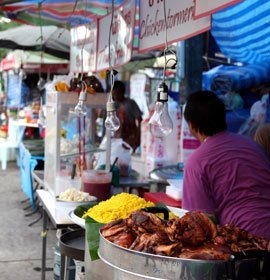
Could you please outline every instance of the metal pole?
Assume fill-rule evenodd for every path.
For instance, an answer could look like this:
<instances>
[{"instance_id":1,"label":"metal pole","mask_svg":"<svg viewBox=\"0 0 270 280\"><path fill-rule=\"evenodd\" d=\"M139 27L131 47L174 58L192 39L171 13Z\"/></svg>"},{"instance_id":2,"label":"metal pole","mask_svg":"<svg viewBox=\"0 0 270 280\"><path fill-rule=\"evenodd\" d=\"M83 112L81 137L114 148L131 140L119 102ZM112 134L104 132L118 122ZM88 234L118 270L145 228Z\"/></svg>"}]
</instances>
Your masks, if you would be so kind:
<instances>
[{"instance_id":1,"label":"metal pole","mask_svg":"<svg viewBox=\"0 0 270 280\"><path fill-rule=\"evenodd\" d=\"M181 98L184 102L188 95L194 92L201 90L202 86L203 59L204 49L204 34L200 34L185 41L184 48L184 67L184 77L182 77L181 88Z\"/></svg>"},{"instance_id":2,"label":"metal pole","mask_svg":"<svg viewBox=\"0 0 270 280\"><path fill-rule=\"evenodd\" d=\"M41 275L41 280L45 280L46 278L46 250L47 236L47 232L48 228L47 227L47 223L48 219L47 214L44 208L43 209L43 229L41 233L42 241L42 258Z\"/></svg>"}]
</instances>

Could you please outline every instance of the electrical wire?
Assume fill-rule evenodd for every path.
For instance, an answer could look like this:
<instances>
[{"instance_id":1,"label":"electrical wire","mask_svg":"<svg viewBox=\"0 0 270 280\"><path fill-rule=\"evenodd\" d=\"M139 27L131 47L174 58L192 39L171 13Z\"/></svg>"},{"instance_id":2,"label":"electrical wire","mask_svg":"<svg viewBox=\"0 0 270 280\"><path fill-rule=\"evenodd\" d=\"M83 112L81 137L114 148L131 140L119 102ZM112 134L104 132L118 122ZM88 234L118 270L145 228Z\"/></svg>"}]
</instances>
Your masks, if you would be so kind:
<instances>
[{"instance_id":1,"label":"electrical wire","mask_svg":"<svg viewBox=\"0 0 270 280\"><path fill-rule=\"evenodd\" d=\"M112 92L114 85L114 75L111 60L111 36L113 23L114 13L114 0L112 0L111 11L111 19L109 33L108 45L109 49L108 57L109 63L109 68L111 83L111 87L108 98L108 102L113 102L112 93Z\"/></svg>"},{"instance_id":2,"label":"electrical wire","mask_svg":"<svg viewBox=\"0 0 270 280\"><path fill-rule=\"evenodd\" d=\"M166 68L169 61L173 60L175 63L175 64L177 63L177 59L171 58L168 61L167 58L167 52L169 52L175 56L176 58L176 53L168 48L168 33L167 31L168 27L166 13L166 0L163 0L164 19L165 27L165 47L163 52L165 61L164 65L163 74L163 83L165 82Z\"/></svg>"},{"instance_id":3,"label":"electrical wire","mask_svg":"<svg viewBox=\"0 0 270 280\"><path fill-rule=\"evenodd\" d=\"M167 31L168 25L167 25L166 8L166 0L163 0L163 5L164 15L165 31L165 42L164 55L165 61L163 73L163 84L165 81L165 75L167 62L167 58L166 54L167 56L168 44L168 40L167 35L168 37Z\"/></svg>"},{"instance_id":4,"label":"electrical wire","mask_svg":"<svg viewBox=\"0 0 270 280\"><path fill-rule=\"evenodd\" d=\"M65 24L65 27L64 27L62 32L59 33L58 38L60 38L64 32L65 29L68 29L69 24L70 26L71 19L75 12L78 4L78 0L75 0L75 1L72 11L67 20Z\"/></svg>"},{"instance_id":5,"label":"electrical wire","mask_svg":"<svg viewBox=\"0 0 270 280\"><path fill-rule=\"evenodd\" d=\"M84 68L84 48L86 43L87 33L87 29L88 25L86 25L85 28L85 35L82 46L81 51L81 82L83 78ZM86 9L87 11L87 0L85 0L85 18L87 18Z\"/></svg>"},{"instance_id":6,"label":"electrical wire","mask_svg":"<svg viewBox=\"0 0 270 280\"><path fill-rule=\"evenodd\" d=\"M43 62L43 38L44 40L43 33L43 27L41 23L41 14L42 6L42 2L41 2L39 3L38 4L38 12L39 16L40 32L40 60L39 77L39 81L41 78L41 66Z\"/></svg>"}]
</instances>

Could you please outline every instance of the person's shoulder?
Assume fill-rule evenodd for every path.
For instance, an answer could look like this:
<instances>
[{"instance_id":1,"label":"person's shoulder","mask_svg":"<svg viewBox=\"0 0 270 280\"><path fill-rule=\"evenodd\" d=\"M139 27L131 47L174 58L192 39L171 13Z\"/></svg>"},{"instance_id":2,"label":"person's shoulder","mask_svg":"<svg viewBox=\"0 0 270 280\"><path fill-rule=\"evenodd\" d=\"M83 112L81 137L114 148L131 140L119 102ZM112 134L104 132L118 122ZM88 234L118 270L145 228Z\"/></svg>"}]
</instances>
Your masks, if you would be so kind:
<instances>
[{"instance_id":1,"label":"person's shoulder","mask_svg":"<svg viewBox=\"0 0 270 280\"><path fill-rule=\"evenodd\" d=\"M230 142L234 144L234 146L239 148L239 150L243 150L247 151L247 149L254 152L258 153L258 155L261 154L262 150L260 145L254 141L251 137L234 133L230 133L230 135L229 136L232 141Z\"/></svg>"},{"instance_id":2,"label":"person's shoulder","mask_svg":"<svg viewBox=\"0 0 270 280\"><path fill-rule=\"evenodd\" d=\"M242 142L240 141L247 142L255 142L249 137L244 135L238 134L234 132L227 131L221 134L221 136L222 139L229 139L233 141L237 141Z\"/></svg>"},{"instance_id":3,"label":"person's shoulder","mask_svg":"<svg viewBox=\"0 0 270 280\"><path fill-rule=\"evenodd\" d=\"M141 113L142 113L138 105L135 100L131 99L132 98L127 98L126 101L127 106L133 110L136 110L140 112Z\"/></svg>"},{"instance_id":4,"label":"person's shoulder","mask_svg":"<svg viewBox=\"0 0 270 280\"><path fill-rule=\"evenodd\" d=\"M185 167L189 168L191 167L193 168L197 166L198 165L199 165L201 157L202 157L202 153L204 153L204 152L201 146L200 146L192 152L189 156L187 160L186 159Z\"/></svg>"},{"instance_id":5,"label":"person's shoulder","mask_svg":"<svg viewBox=\"0 0 270 280\"><path fill-rule=\"evenodd\" d=\"M255 141L251 138L245 135L243 135L231 132L228 132L228 137L229 137L234 140L237 141L252 145L255 145L256 147L256 145Z\"/></svg>"},{"instance_id":6,"label":"person's shoulder","mask_svg":"<svg viewBox=\"0 0 270 280\"><path fill-rule=\"evenodd\" d=\"M138 106L137 105L136 101L131 98L127 97L129 98L126 98L126 102L130 104L134 105Z\"/></svg>"}]
</instances>

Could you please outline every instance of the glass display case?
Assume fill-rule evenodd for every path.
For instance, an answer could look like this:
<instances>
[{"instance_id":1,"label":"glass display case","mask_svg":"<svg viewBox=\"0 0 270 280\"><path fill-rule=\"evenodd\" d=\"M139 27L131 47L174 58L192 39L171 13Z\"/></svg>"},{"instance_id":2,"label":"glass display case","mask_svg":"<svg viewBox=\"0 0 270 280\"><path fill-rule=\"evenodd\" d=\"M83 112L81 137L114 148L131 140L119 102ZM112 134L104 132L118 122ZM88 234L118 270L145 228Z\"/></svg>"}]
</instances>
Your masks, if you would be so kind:
<instances>
[{"instance_id":1,"label":"glass display case","mask_svg":"<svg viewBox=\"0 0 270 280\"><path fill-rule=\"evenodd\" d=\"M91 167L93 152L97 151L96 148L96 114L97 109L105 109L107 97L107 93L102 93L88 94L85 103L85 114L81 115L75 114L74 109L78 101L78 94L74 92L61 92L51 91L47 92L46 115L46 130L45 153L45 187L55 198L61 192L71 187L80 188L80 177L83 169Z\"/></svg>"}]
</instances>

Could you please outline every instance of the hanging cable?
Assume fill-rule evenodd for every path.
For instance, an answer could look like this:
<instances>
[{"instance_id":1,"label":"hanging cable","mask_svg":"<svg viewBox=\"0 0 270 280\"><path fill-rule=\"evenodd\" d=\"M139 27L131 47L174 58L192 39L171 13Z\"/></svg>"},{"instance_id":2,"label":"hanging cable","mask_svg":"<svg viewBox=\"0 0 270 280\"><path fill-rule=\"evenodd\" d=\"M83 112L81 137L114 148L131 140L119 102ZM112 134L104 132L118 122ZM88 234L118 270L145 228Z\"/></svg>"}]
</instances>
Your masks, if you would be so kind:
<instances>
[{"instance_id":1,"label":"hanging cable","mask_svg":"<svg viewBox=\"0 0 270 280\"><path fill-rule=\"evenodd\" d=\"M86 108L84 104L84 103L87 99L87 84L83 81L84 67L84 48L86 43L87 33L87 26L85 26L85 33L83 42L81 48L81 70L80 85L81 89L80 90L79 99L77 104L74 109L75 110L70 110L70 113L73 114L77 115L79 117L84 116L85 118L87 111L86 113ZM87 8L87 0L85 0L85 11ZM85 13L85 17L87 16Z\"/></svg>"},{"instance_id":2,"label":"hanging cable","mask_svg":"<svg viewBox=\"0 0 270 280\"><path fill-rule=\"evenodd\" d=\"M39 82L41 78L41 66L43 62L43 39L44 41L43 32L43 27L41 21L41 17L42 3L40 3L42 2L38 3L38 10L39 16L40 32L40 53L41 51L40 56L40 60L39 77Z\"/></svg>"},{"instance_id":3,"label":"hanging cable","mask_svg":"<svg viewBox=\"0 0 270 280\"><path fill-rule=\"evenodd\" d=\"M84 68L84 48L86 43L87 33L87 29L88 25L85 25L85 34L83 42L81 49L81 82L83 78ZM85 19L87 16L86 12L87 8L87 0L85 0Z\"/></svg>"},{"instance_id":4,"label":"hanging cable","mask_svg":"<svg viewBox=\"0 0 270 280\"><path fill-rule=\"evenodd\" d=\"M165 61L164 65L163 74L163 84L165 81L165 76L167 61L167 54L168 44L168 40L167 35L168 37L167 30L167 25L166 8L166 2L167 1L163 0L163 9L164 15L165 31L165 40L164 57Z\"/></svg>"},{"instance_id":5,"label":"hanging cable","mask_svg":"<svg viewBox=\"0 0 270 280\"><path fill-rule=\"evenodd\" d=\"M64 32L66 30L64 29L69 29L72 17L75 13L77 7L78 1L79 0L75 0L75 1L72 11L67 20L65 24L65 27L63 27L63 31L59 33L58 38L60 38Z\"/></svg>"},{"instance_id":6,"label":"hanging cable","mask_svg":"<svg viewBox=\"0 0 270 280\"><path fill-rule=\"evenodd\" d=\"M112 68L111 55L111 36L113 23L114 15L114 0L112 0L112 6L111 19L109 31L108 48L109 48L108 53L109 67L109 71L111 82L111 87L108 98L106 106L107 116L105 122L105 128L111 131L116 131L118 130L120 126L120 122L116 114L116 103L113 99L112 93L114 86L114 79L115 73L118 73Z\"/></svg>"},{"instance_id":7,"label":"hanging cable","mask_svg":"<svg viewBox=\"0 0 270 280\"><path fill-rule=\"evenodd\" d=\"M37 86L40 91L40 106L39 113L38 124L41 128L42 127L45 125L46 120L45 115L43 109L43 99L42 92L45 88L45 80L42 78L41 73L41 69L43 62L43 46L44 42L43 32L43 28L41 20L42 20L41 18L42 2L41 2L39 3L38 4L39 23L40 25L40 62L39 75L39 79L37 85Z\"/></svg>"},{"instance_id":8,"label":"hanging cable","mask_svg":"<svg viewBox=\"0 0 270 280\"><path fill-rule=\"evenodd\" d=\"M174 69L177 63L177 59L171 58L168 61L167 58L167 52L169 52L176 56L175 52L174 52L168 48L168 30L167 32L168 26L167 22L166 9L166 0L163 0L163 10L164 14L165 32L165 45L164 50L163 52L165 61L164 65L163 74L163 84L165 81L166 71L167 65L169 61L173 60L175 63L173 67Z\"/></svg>"},{"instance_id":9,"label":"hanging cable","mask_svg":"<svg viewBox=\"0 0 270 280\"><path fill-rule=\"evenodd\" d=\"M111 83L111 89L109 93L109 96L108 101L111 102L113 101L112 96L112 92L114 84L114 75L111 60L111 36L113 23L114 13L114 0L112 0L111 15L111 19L109 33L109 40L108 38L109 50L108 56L109 64L109 70Z\"/></svg>"},{"instance_id":10,"label":"hanging cable","mask_svg":"<svg viewBox=\"0 0 270 280\"><path fill-rule=\"evenodd\" d=\"M169 135L173 129L173 124L168 111L168 87L165 81L166 70L167 64L170 59L167 61L168 42L167 33L168 25L167 27L166 8L166 0L163 0L164 19L165 27L165 38L164 57L165 61L164 65L162 82L159 86L157 92L157 100L155 104L155 110L149 121L150 131L153 136L158 138L162 138Z\"/></svg>"}]
</instances>

